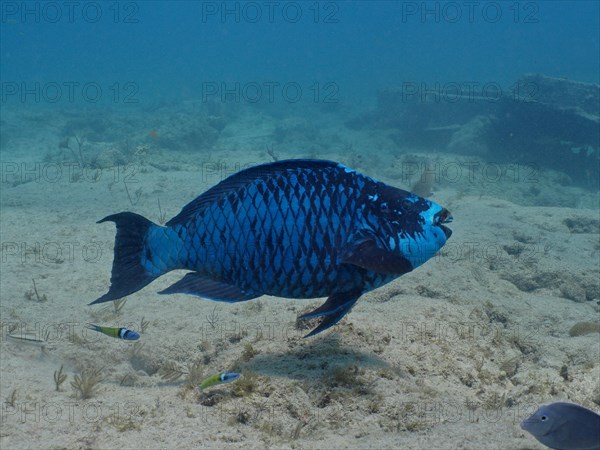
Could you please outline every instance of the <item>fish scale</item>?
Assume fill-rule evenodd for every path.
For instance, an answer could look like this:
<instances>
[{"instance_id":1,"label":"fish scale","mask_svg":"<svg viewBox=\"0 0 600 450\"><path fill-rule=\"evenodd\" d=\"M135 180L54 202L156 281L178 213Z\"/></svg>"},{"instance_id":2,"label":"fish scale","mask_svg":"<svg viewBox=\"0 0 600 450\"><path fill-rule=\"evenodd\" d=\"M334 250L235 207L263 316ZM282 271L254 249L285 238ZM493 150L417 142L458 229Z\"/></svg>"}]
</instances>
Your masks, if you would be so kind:
<instances>
[{"instance_id":1,"label":"fish scale","mask_svg":"<svg viewBox=\"0 0 600 450\"><path fill-rule=\"evenodd\" d=\"M333 288L334 279L328 279L326 285L316 280L325 280L326 265L318 263L319 256L331 255L327 260L335 260L337 251L317 243L339 243L348 237L353 218L350 213L353 206L350 196L359 190L353 189L353 184L327 188L327 177L301 169L294 173L270 178L245 187L236 193L231 193L207 209L204 214L198 216L193 227L197 235L189 245L197 247L192 260L183 262L185 266L201 271L221 273L224 281L235 284L244 290L298 298L328 295ZM237 215L238 199L242 199L242 208L247 212L243 215ZM338 205L339 211L327 210L320 205L327 204ZM283 265L280 271L272 271L276 261L282 261ZM256 243L251 254L244 243L249 241ZM238 263L232 260L231 255L240 255L244 258ZM233 236L244 236L244 240L226 237L227 233ZM216 257L209 258L211 243ZM199 240L208 244L198 246ZM237 271L230 269L237 266Z\"/></svg>"},{"instance_id":2,"label":"fish scale","mask_svg":"<svg viewBox=\"0 0 600 450\"><path fill-rule=\"evenodd\" d=\"M250 168L229 177L185 206L180 213L161 227L134 213L126 212L111 215L101 221L115 221L117 229L111 285L108 293L92 303L100 303L116 299L137 291L162 274L174 269L188 269L189 273L161 294L193 294L214 300L231 302L246 301L264 294L290 298L328 297L327 302L302 318L322 317L320 324L309 335L318 333L338 322L352 307L363 293L382 285L422 264L444 245L451 232L444 224L452 219L447 211L433 202L385 184L330 161L308 160L288 160Z\"/></svg>"}]
</instances>

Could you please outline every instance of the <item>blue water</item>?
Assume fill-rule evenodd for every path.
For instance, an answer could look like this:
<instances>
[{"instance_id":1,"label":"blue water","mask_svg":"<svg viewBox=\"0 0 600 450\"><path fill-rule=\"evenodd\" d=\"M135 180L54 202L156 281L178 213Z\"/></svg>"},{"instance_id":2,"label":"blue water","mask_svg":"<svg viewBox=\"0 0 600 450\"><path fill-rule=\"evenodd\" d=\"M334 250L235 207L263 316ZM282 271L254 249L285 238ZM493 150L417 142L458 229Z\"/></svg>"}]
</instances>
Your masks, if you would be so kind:
<instances>
[{"instance_id":1,"label":"blue water","mask_svg":"<svg viewBox=\"0 0 600 450\"><path fill-rule=\"evenodd\" d=\"M202 82L274 82L279 83L296 82L305 87L317 83L337 83L341 99L372 95L377 89L402 82L495 82L504 86L529 72L596 83L600 76L599 3L594 1L508 2L448 2L283 2L271 8L262 2L102 2L69 7L62 4L2 2L1 53L2 61L0 76L4 82L96 82L104 84L133 82L139 85L139 98L194 96L202 92Z\"/></svg>"}]
</instances>

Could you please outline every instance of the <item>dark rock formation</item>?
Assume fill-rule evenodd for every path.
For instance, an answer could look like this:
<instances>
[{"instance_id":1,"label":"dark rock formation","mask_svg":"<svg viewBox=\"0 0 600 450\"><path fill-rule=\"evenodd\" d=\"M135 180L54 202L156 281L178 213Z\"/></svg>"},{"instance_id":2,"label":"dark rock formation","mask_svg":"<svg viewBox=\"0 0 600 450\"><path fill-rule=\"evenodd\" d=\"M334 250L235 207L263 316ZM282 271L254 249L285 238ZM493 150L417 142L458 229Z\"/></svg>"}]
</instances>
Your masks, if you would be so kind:
<instances>
[{"instance_id":1,"label":"dark rock formation","mask_svg":"<svg viewBox=\"0 0 600 450\"><path fill-rule=\"evenodd\" d=\"M346 123L348 127L356 129L364 127L398 129L395 140L402 146L426 150L443 150L470 155L477 155L498 162L533 164L563 171L569 175L575 183L594 188L598 187L600 175L600 85L547 77L542 75L525 75L506 91L495 89L449 90L448 86L420 88L411 85L379 92L377 109Z\"/></svg>"}]
</instances>

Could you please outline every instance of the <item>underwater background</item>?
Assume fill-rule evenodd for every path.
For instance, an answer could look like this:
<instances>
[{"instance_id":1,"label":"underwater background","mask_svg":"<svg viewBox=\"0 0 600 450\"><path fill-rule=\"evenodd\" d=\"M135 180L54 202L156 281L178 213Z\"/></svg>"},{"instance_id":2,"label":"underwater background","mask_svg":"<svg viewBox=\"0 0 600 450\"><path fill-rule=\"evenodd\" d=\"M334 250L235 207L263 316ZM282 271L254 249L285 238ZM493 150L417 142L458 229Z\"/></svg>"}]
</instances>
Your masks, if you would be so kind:
<instances>
[{"instance_id":1,"label":"underwater background","mask_svg":"<svg viewBox=\"0 0 600 450\"><path fill-rule=\"evenodd\" d=\"M8 448L313 448L543 449L542 445L518 425L542 404L565 401L600 410L600 130L600 3L594 1L372 2L35 2L0 2L0 321L0 446ZM388 285L364 295L340 324L316 337L303 339L309 328L296 318L323 302L266 297L230 305L192 296L157 294L182 276L172 272L119 302L87 306L107 290L113 257L115 227L95 222L112 213L131 210L161 225L177 214L184 205L228 176L250 166L291 158L329 159L394 186L432 199L453 213L452 238L432 260ZM132 343L87 329L87 323L137 330L142 338ZM221 372L241 373L239 380L198 391L199 382Z\"/></svg>"}]
</instances>

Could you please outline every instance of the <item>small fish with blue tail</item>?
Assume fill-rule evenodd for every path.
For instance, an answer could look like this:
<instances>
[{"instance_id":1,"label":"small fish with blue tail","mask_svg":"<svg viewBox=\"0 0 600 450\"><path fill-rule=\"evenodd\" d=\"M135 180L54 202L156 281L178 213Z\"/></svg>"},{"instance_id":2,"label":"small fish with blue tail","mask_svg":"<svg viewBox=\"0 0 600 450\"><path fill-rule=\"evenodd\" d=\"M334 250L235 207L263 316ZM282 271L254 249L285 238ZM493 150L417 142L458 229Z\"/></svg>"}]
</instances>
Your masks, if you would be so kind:
<instances>
[{"instance_id":1,"label":"small fish with blue tail","mask_svg":"<svg viewBox=\"0 0 600 450\"><path fill-rule=\"evenodd\" d=\"M99 332L111 337L120 339L133 341L134 340L138 340L140 337L139 333L133 330L130 330L126 328L108 327L95 325L93 324L88 324L85 328Z\"/></svg>"},{"instance_id":2,"label":"small fish with blue tail","mask_svg":"<svg viewBox=\"0 0 600 450\"><path fill-rule=\"evenodd\" d=\"M113 221L117 228L110 289L91 305L115 300L134 293L169 271L183 269L191 271L160 294L189 294L224 302L243 302L266 294L279 297L303 299L328 297L324 304L299 318L320 318L319 325L306 336L312 336L331 327L347 314L363 294L387 283L425 263L439 251L453 232L445 225L453 219L449 211L436 203L366 176L335 162L319 160L288 160L252 167L230 176L185 206L181 212L161 227L133 212L122 212L106 217L98 222Z\"/></svg>"},{"instance_id":3,"label":"small fish with blue tail","mask_svg":"<svg viewBox=\"0 0 600 450\"><path fill-rule=\"evenodd\" d=\"M222 373L216 374L203 380L199 385L199 388L202 390L215 385L227 383L232 382L240 378L240 373L228 372L224 372Z\"/></svg>"},{"instance_id":4,"label":"small fish with blue tail","mask_svg":"<svg viewBox=\"0 0 600 450\"><path fill-rule=\"evenodd\" d=\"M552 449L559 450L600 450L600 415L577 404L571 403L558 402L542 406L533 414L520 423L521 428L531 434L541 443Z\"/></svg>"}]
</instances>

